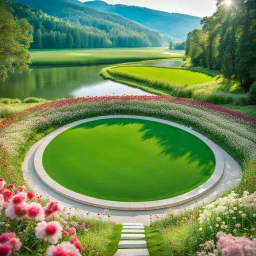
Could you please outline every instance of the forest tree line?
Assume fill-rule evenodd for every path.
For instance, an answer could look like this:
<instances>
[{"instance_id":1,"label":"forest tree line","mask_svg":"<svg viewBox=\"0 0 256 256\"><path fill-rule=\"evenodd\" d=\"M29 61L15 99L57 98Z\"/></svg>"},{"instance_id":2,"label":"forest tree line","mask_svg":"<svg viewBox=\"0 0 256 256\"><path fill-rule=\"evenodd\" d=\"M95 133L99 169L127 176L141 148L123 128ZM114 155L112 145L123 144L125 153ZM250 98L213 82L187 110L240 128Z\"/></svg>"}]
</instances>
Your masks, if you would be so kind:
<instances>
[{"instance_id":1,"label":"forest tree line","mask_svg":"<svg viewBox=\"0 0 256 256\"><path fill-rule=\"evenodd\" d=\"M130 30L119 30L116 28L112 28L105 24L105 28L102 24L95 24L92 26L82 25L61 19L57 17L49 15L40 10L35 10L27 6L14 3L12 5L14 11L13 13L16 20L25 19L33 26L33 42L31 45L32 49L80 48L96 48L119 47L139 47L162 46L163 41L161 39L159 33L156 38L154 34L150 35L142 32L138 32Z\"/></svg>"},{"instance_id":2,"label":"forest tree line","mask_svg":"<svg viewBox=\"0 0 256 256\"><path fill-rule=\"evenodd\" d=\"M175 43L174 41L171 41L169 45L169 49L172 50L185 50L186 44L186 42L179 42Z\"/></svg>"},{"instance_id":3,"label":"forest tree line","mask_svg":"<svg viewBox=\"0 0 256 256\"><path fill-rule=\"evenodd\" d=\"M251 86L256 80L256 0L233 0L229 6L225 0L217 0L217 11L210 17L205 17L201 22L203 26L202 30L196 29L189 33L186 44L186 56L191 58L191 63L195 66L200 66L211 69L220 70L226 78L230 78L238 80L246 92L249 91Z\"/></svg>"}]
</instances>

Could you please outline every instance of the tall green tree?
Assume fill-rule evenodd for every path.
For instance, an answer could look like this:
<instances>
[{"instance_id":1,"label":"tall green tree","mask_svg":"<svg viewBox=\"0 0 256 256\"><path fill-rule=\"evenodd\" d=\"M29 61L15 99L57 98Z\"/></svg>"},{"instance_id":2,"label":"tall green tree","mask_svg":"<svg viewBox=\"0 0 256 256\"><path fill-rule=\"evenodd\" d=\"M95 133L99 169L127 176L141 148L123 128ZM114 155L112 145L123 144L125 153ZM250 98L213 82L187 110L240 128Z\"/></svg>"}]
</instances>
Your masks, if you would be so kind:
<instances>
[{"instance_id":1,"label":"tall green tree","mask_svg":"<svg viewBox=\"0 0 256 256\"><path fill-rule=\"evenodd\" d=\"M207 67L211 69L217 69L221 70L224 77L235 79L239 82L246 92L248 92L253 83L256 81L256 0L232 0L231 4L227 5L225 0L217 0L217 11L210 17L205 17L202 21L203 27L201 31L197 29L189 33L188 35L186 47L186 56L190 57L193 65Z\"/></svg>"},{"instance_id":2,"label":"tall green tree","mask_svg":"<svg viewBox=\"0 0 256 256\"><path fill-rule=\"evenodd\" d=\"M41 49L43 48L42 39L42 33L40 29L38 29L35 34L34 37L34 42L35 46L37 49Z\"/></svg>"},{"instance_id":3,"label":"tall green tree","mask_svg":"<svg viewBox=\"0 0 256 256\"><path fill-rule=\"evenodd\" d=\"M244 6L243 12L240 13L239 18L239 22L242 28L241 31L241 36L238 43L237 58L237 71L240 81L241 85L245 88L246 91L249 91L251 85L256 79L256 1L252 0L247 0L249 1L245 1Z\"/></svg>"},{"instance_id":4,"label":"tall green tree","mask_svg":"<svg viewBox=\"0 0 256 256\"><path fill-rule=\"evenodd\" d=\"M74 44L73 38L71 34L69 33L68 32L67 39L67 47L69 48L73 48Z\"/></svg>"},{"instance_id":5,"label":"tall green tree","mask_svg":"<svg viewBox=\"0 0 256 256\"><path fill-rule=\"evenodd\" d=\"M14 20L14 19L11 13L11 9L9 1L4 0L0 0L0 80L6 80L8 76L8 72L19 71L17 72L29 71L30 57L28 50L29 46L33 39L32 34L32 27L24 18L18 21Z\"/></svg>"}]
</instances>

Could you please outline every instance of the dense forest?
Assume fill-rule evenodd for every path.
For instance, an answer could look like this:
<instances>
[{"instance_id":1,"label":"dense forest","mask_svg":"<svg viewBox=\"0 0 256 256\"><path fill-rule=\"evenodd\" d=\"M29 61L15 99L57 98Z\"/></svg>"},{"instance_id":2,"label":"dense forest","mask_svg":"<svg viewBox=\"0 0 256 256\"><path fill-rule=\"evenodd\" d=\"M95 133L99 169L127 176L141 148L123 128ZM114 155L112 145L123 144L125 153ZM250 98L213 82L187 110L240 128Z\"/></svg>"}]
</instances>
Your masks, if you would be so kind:
<instances>
[{"instance_id":1,"label":"dense forest","mask_svg":"<svg viewBox=\"0 0 256 256\"><path fill-rule=\"evenodd\" d=\"M16 19L20 19L25 18L33 26L34 30L33 36L34 41L30 48L42 49L40 48L94 48L117 47L155 47L162 46L166 43L162 36L158 33L140 25L118 16L102 13L80 5L82 4L71 3L70 1L60 0L51 1L47 0L40 0L36 1L28 0L17 0L16 2L28 4L33 8L22 4L13 3L14 15Z\"/></svg>"},{"instance_id":2,"label":"dense forest","mask_svg":"<svg viewBox=\"0 0 256 256\"><path fill-rule=\"evenodd\" d=\"M256 0L233 0L230 2L223 0L218 0L217 5L217 11L210 17L206 17L201 22L203 26L202 30L196 29L189 33L186 45L186 55L191 58L192 65L205 67L211 69L221 70L225 78L232 78L238 80L245 91L249 91L251 86L256 79Z\"/></svg>"}]
</instances>

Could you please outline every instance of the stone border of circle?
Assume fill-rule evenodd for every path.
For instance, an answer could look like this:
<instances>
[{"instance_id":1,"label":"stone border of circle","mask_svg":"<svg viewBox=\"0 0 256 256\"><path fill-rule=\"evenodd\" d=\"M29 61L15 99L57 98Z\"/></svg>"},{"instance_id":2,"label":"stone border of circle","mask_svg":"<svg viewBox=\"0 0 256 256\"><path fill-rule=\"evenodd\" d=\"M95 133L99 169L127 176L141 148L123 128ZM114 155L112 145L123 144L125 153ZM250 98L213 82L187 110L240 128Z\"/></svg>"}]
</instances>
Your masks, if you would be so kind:
<instances>
[{"instance_id":1,"label":"stone border of circle","mask_svg":"<svg viewBox=\"0 0 256 256\"><path fill-rule=\"evenodd\" d=\"M36 152L34 159L34 167L40 179L51 189L61 195L73 200L87 205L99 207L107 209L132 211L137 210L137 211L154 210L173 207L192 201L209 191L219 182L223 175L225 167L225 161L216 144L204 136L190 128L170 121L145 116L123 115L110 115L108 116L103 116L86 119L71 123L60 128L54 131L42 139L42 141ZM110 119L114 118L116 119L121 118L126 118L143 120L147 120L169 125L180 129L190 133L202 140L212 151L215 157L216 162L215 169L212 175L205 183L194 189L186 193L172 198L160 200L143 202L122 202L98 199L77 193L62 186L51 178L46 172L43 166L43 155L46 148L53 139L64 131L81 124L99 120Z\"/></svg>"}]
</instances>

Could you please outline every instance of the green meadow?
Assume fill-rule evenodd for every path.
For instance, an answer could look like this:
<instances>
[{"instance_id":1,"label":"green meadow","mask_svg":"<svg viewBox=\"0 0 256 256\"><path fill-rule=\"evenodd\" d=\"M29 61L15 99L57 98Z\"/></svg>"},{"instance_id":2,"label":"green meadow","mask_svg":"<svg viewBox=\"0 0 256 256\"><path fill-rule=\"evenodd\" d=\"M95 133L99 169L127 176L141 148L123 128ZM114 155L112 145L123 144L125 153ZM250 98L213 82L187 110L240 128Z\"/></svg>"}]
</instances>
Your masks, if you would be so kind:
<instances>
[{"instance_id":1,"label":"green meadow","mask_svg":"<svg viewBox=\"0 0 256 256\"><path fill-rule=\"evenodd\" d=\"M217 77L218 76L212 76L208 74L194 71L178 69L165 68L151 67L138 67L130 66L128 67L119 67L111 69L111 72L118 75L122 76L123 74L124 78L126 75L131 77L131 79L133 75L135 79L139 77L147 77L147 79L152 80L158 80L171 82L175 84L188 85L198 84L216 81Z\"/></svg>"},{"instance_id":2,"label":"green meadow","mask_svg":"<svg viewBox=\"0 0 256 256\"><path fill-rule=\"evenodd\" d=\"M158 47L160 48L125 48L103 49L83 49L49 50L31 50L30 52L32 59L32 66L52 66L89 65L112 64L137 61L148 60L162 59L175 58L182 58L184 55L184 51L171 51L164 48Z\"/></svg>"}]
</instances>

